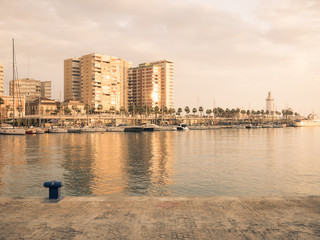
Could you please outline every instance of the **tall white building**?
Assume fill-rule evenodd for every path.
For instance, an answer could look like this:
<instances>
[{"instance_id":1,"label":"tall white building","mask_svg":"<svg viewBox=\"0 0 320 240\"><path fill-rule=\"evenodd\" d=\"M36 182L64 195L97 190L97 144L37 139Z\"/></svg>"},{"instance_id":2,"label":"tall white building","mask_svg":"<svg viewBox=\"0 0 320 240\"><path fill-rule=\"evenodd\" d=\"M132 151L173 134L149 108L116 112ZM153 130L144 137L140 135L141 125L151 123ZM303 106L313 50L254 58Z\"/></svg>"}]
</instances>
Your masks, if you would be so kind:
<instances>
[{"instance_id":1,"label":"tall white building","mask_svg":"<svg viewBox=\"0 0 320 240\"><path fill-rule=\"evenodd\" d=\"M128 82L128 71L132 64L116 57L93 53L85 55L79 58L68 59L64 61L64 99L66 100L71 99L80 101L85 104L87 104L92 108L97 109L102 108L103 111L111 109L120 110L121 107L127 108Z\"/></svg>"},{"instance_id":2,"label":"tall white building","mask_svg":"<svg viewBox=\"0 0 320 240\"><path fill-rule=\"evenodd\" d=\"M275 109L274 103L274 99L271 94L271 91L268 92L268 97L266 99L266 111L269 111L269 113L274 113Z\"/></svg>"},{"instance_id":3,"label":"tall white building","mask_svg":"<svg viewBox=\"0 0 320 240\"><path fill-rule=\"evenodd\" d=\"M70 58L72 59L68 59L64 60L64 99L67 100L71 99L73 100L80 101L81 99L81 86L80 65L80 59L78 58Z\"/></svg>"},{"instance_id":4,"label":"tall white building","mask_svg":"<svg viewBox=\"0 0 320 240\"><path fill-rule=\"evenodd\" d=\"M166 60L157 61L148 63L141 63L138 67L132 68L129 74L129 79L131 91L131 95L129 99L129 105L154 107L157 106L160 108L167 107L168 109L173 107L174 102L173 101L174 75L174 63Z\"/></svg>"}]
</instances>

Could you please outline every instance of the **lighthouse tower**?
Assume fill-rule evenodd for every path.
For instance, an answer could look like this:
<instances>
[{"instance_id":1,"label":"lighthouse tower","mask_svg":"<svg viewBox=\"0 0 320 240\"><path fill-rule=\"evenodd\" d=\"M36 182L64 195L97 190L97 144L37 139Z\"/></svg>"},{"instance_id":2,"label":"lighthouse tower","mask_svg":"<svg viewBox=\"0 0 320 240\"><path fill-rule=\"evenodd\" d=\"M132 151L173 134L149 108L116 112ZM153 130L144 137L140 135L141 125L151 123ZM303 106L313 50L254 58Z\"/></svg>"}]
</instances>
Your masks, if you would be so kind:
<instances>
[{"instance_id":1,"label":"lighthouse tower","mask_svg":"<svg viewBox=\"0 0 320 240\"><path fill-rule=\"evenodd\" d=\"M268 93L268 97L266 99L266 111L269 111L270 115L272 113L274 113L274 98L272 96L270 90Z\"/></svg>"}]
</instances>

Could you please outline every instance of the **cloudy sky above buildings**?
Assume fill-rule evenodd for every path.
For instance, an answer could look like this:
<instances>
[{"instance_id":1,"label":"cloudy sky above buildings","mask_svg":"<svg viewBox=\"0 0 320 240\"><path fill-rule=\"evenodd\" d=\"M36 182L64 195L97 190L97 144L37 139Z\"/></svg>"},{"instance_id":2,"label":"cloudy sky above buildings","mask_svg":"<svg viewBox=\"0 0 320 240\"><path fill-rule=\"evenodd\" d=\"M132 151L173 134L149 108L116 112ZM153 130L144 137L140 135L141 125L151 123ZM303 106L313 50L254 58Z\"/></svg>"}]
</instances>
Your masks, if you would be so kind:
<instances>
[{"instance_id":1,"label":"cloudy sky above buildings","mask_svg":"<svg viewBox=\"0 0 320 240\"><path fill-rule=\"evenodd\" d=\"M251 109L264 109L268 91L272 91L278 111L288 106L303 114L313 112L320 113L320 0L153 0L119 0L115 1L97 0L40 0L0 0L0 60L5 66L5 87L8 88L8 82L12 77L12 54L11 39L15 38L16 55L20 78L28 77L40 80L52 80L53 98L63 98L63 60L69 58L91 53L97 53L115 56L133 62L134 66L140 63L164 59L172 60L175 64L175 107L197 107L201 105L205 108L220 107Z\"/></svg>"}]
</instances>

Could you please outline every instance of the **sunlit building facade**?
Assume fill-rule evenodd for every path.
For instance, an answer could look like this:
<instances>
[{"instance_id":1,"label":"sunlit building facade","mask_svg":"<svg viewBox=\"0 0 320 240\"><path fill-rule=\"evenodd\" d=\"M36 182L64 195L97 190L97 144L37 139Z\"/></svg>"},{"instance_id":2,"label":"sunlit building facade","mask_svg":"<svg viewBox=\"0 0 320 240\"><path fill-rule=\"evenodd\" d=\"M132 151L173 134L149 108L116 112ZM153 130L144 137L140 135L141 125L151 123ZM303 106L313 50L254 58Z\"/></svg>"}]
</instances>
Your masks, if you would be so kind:
<instances>
[{"instance_id":1,"label":"sunlit building facade","mask_svg":"<svg viewBox=\"0 0 320 240\"><path fill-rule=\"evenodd\" d=\"M14 118L20 117L24 117L25 115L25 97L23 96L17 97L0 95L0 99L1 97L4 101L4 105L3 103L0 107L1 119L11 118L16 117Z\"/></svg>"},{"instance_id":2,"label":"sunlit building facade","mask_svg":"<svg viewBox=\"0 0 320 240\"><path fill-rule=\"evenodd\" d=\"M4 93L4 76L3 78L4 74L4 68L2 63L0 63L0 95L3 95Z\"/></svg>"},{"instance_id":3,"label":"sunlit building facade","mask_svg":"<svg viewBox=\"0 0 320 240\"><path fill-rule=\"evenodd\" d=\"M48 81L42 82L39 80L37 80L29 78L25 78L23 79L16 79L15 81L11 80L9 84L9 95L13 96L14 95L17 97L23 96L27 99L25 100L42 97L46 97L50 98L51 96L51 81Z\"/></svg>"},{"instance_id":4,"label":"sunlit building facade","mask_svg":"<svg viewBox=\"0 0 320 240\"><path fill-rule=\"evenodd\" d=\"M80 59L78 58L70 58L72 59L68 59L64 60L64 100L73 99L71 100L80 101L81 99L81 86L80 65Z\"/></svg>"},{"instance_id":5,"label":"sunlit building facade","mask_svg":"<svg viewBox=\"0 0 320 240\"><path fill-rule=\"evenodd\" d=\"M69 99L78 100L96 110L101 110L103 111L113 109L118 110L122 107L127 108L128 82L128 70L132 65L131 63L115 57L94 53L85 55L79 58L67 59L64 64L64 96L65 100Z\"/></svg>"},{"instance_id":6,"label":"sunlit building facade","mask_svg":"<svg viewBox=\"0 0 320 240\"><path fill-rule=\"evenodd\" d=\"M272 96L271 92L268 92L268 97L266 99L266 111L269 111L270 114L273 114L275 110L274 102L274 98Z\"/></svg>"},{"instance_id":7,"label":"sunlit building facade","mask_svg":"<svg viewBox=\"0 0 320 240\"><path fill-rule=\"evenodd\" d=\"M160 108L166 107L169 108L173 108L174 103L173 99L174 77L174 65L172 61L162 60L149 63L145 63L139 64L139 66L131 69L129 73L130 92L129 101L128 99L130 105L138 106L142 106L153 107L157 106Z\"/></svg>"}]
</instances>

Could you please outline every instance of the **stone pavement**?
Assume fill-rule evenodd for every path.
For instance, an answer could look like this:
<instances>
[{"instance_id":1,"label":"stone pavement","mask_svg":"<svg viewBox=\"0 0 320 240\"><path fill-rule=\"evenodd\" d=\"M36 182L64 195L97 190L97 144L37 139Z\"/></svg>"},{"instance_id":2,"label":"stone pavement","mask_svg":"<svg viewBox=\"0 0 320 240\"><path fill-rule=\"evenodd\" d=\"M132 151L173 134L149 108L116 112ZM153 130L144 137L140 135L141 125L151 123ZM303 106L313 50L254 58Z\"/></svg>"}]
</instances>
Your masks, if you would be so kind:
<instances>
[{"instance_id":1,"label":"stone pavement","mask_svg":"<svg viewBox=\"0 0 320 240\"><path fill-rule=\"evenodd\" d=\"M281 197L277 198L249 197L123 197L119 198L99 197L67 197L57 203L49 203L39 198L26 198L22 199L0 198L0 239L320 239L320 197Z\"/></svg>"}]
</instances>

